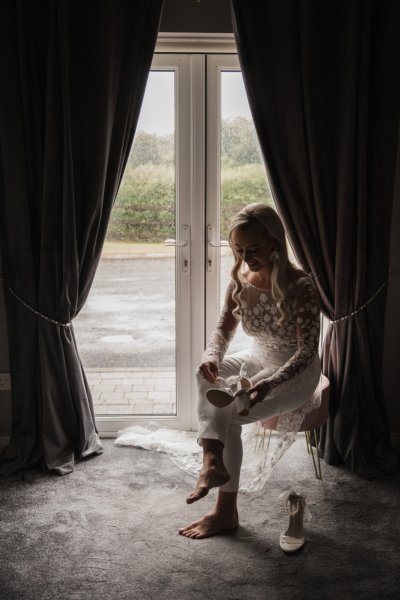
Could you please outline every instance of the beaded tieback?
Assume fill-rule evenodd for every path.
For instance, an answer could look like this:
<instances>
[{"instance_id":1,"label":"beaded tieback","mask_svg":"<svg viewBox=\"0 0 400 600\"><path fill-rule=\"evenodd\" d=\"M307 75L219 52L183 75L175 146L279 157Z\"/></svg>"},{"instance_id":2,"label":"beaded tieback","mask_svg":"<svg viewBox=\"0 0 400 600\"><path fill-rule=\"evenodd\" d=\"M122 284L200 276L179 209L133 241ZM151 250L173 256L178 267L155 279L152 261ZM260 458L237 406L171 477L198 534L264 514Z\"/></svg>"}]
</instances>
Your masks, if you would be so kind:
<instances>
[{"instance_id":1,"label":"beaded tieback","mask_svg":"<svg viewBox=\"0 0 400 600\"><path fill-rule=\"evenodd\" d=\"M71 326L71 322L64 323L56 320L38 311L31 306L20 297L12 288L8 288L8 290L20 303L37 316L51 323L62 327L67 328Z\"/></svg>"},{"instance_id":2,"label":"beaded tieback","mask_svg":"<svg viewBox=\"0 0 400 600\"><path fill-rule=\"evenodd\" d=\"M344 321L353 317L357 314L361 312L363 310L376 298L383 288L387 285L388 279L386 279L365 303L358 307L347 315L338 318L330 321L331 325L339 322Z\"/></svg>"}]
</instances>

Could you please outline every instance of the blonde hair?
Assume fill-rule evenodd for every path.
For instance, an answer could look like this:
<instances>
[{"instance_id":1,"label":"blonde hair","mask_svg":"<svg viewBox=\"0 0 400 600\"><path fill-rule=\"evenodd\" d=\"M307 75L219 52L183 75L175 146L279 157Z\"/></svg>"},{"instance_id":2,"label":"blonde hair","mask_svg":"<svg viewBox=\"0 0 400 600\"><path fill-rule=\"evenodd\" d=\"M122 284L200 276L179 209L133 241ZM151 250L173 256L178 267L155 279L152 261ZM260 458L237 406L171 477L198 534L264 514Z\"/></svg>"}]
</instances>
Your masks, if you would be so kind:
<instances>
[{"instance_id":1,"label":"blonde hair","mask_svg":"<svg viewBox=\"0 0 400 600\"><path fill-rule=\"evenodd\" d=\"M229 241L235 260L231 273L235 286L232 297L237 305L233 312L236 318L240 319L239 301L243 286L239 277L239 273L243 260L237 252L232 241L232 236L235 231L240 228L245 228L255 224L259 224L264 228L266 236L274 241L279 257L277 260L273 260L273 266L271 276L271 290L273 299L277 302L277 307L279 315L278 323L281 324L287 316L284 306L284 302L287 292L287 271L288 267L297 268L288 260L288 255L286 241L285 232L281 219L273 208L265 204L259 203L253 203L248 205L238 212L233 218L230 225L228 237Z\"/></svg>"}]
</instances>

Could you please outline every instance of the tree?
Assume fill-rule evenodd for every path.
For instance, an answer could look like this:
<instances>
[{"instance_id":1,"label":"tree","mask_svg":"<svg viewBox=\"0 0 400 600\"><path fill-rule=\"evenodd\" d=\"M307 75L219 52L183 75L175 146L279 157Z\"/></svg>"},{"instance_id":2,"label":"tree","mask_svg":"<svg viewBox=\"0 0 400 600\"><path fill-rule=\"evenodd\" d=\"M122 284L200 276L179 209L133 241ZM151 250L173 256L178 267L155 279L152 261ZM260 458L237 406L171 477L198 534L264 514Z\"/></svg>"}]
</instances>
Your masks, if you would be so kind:
<instances>
[{"instance_id":1,"label":"tree","mask_svg":"<svg viewBox=\"0 0 400 600\"><path fill-rule=\"evenodd\" d=\"M258 140L253 123L249 120L243 117L238 117L232 120L222 120L221 127L221 156L223 162L228 162L233 165L253 164L262 162L262 158L260 153Z\"/></svg>"},{"instance_id":2,"label":"tree","mask_svg":"<svg viewBox=\"0 0 400 600\"><path fill-rule=\"evenodd\" d=\"M136 134L129 158L129 164L133 167L150 163L155 164L160 164L162 161L162 156L160 150L159 136L139 130Z\"/></svg>"}]
</instances>

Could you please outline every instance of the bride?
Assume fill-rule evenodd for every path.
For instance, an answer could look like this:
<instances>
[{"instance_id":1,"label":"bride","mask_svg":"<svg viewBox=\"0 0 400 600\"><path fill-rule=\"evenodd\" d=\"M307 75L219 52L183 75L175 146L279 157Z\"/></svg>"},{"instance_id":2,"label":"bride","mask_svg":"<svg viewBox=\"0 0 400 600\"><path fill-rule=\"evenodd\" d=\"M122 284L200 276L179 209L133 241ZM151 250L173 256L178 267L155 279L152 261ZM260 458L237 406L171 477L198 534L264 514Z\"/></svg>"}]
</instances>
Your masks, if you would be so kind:
<instances>
[{"instance_id":1,"label":"bride","mask_svg":"<svg viewBox=\"0 0 400 600\"><path fill-rule=\"evenodd\" d=\"M274 209L264 204L257 203L249 205L235 215L230 225L229 241L235 260L226 294L224 307L216 327L212 334L197 372L199 429L198 442L203 450L203 463L195 488L187 498L189 504L199 501L214 487L218 488L217 502L210 513L178 530L181 535L194 539L215 535L222 531L237 528L239 524L237 498L243 451L241 435L242 425L278 416L278 430L297 432L307 410L310 399L317 386L321 371L318 353L320 311L317 292L309 275L289 262L283 224ZM223 408L216 408L206 397L207 390L226 387L225 379L238 374L245 364L251 387L246 391L250 411L242 411L235 400ZM287 543L289 551L297 548L302 536L302 519L305 502L304 497L293 494L287 499L291 516L288 529L281 539L281 548ZM240 319L245 333L253 338L251 349L224 356Z\"/></svg>"}]
</instances>

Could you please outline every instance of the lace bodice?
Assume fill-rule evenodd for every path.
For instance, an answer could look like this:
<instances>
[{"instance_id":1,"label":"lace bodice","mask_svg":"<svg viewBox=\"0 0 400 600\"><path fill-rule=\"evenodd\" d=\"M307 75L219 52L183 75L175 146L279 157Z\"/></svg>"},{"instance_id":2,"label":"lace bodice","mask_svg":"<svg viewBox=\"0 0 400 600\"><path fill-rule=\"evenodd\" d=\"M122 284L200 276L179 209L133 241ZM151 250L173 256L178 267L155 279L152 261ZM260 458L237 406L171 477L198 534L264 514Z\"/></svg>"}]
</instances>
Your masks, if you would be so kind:
<instances>
[{"instance_id":1,"label":"lace bodice","mask_svg":"<svg viewBox=\"0 0 400 600\"><path fill-rule=\"evenodd\" d=\"M281 325L279 321L279 314L276 301L272 297L271 291L258 288L250 283L241 275L243 287L239 300L239 312L244 332L253 338L252 351L262 364L268 365L268 353L278 351L286 352L290 357L273 375L267 378L270 390L287 381L297 374L302 372L314 359L318 351L320 320L320 313L318 297L314 284L309 277L303 276L288 285L288 293L283 305L288 316ZM237 327L238 321L232 313L236 305L232 298L235 283L231 281L228 286L223 309L220 318L203 355L203 361L211 361L218 365L223 358Z\"/></svg>"}]
</instances>

